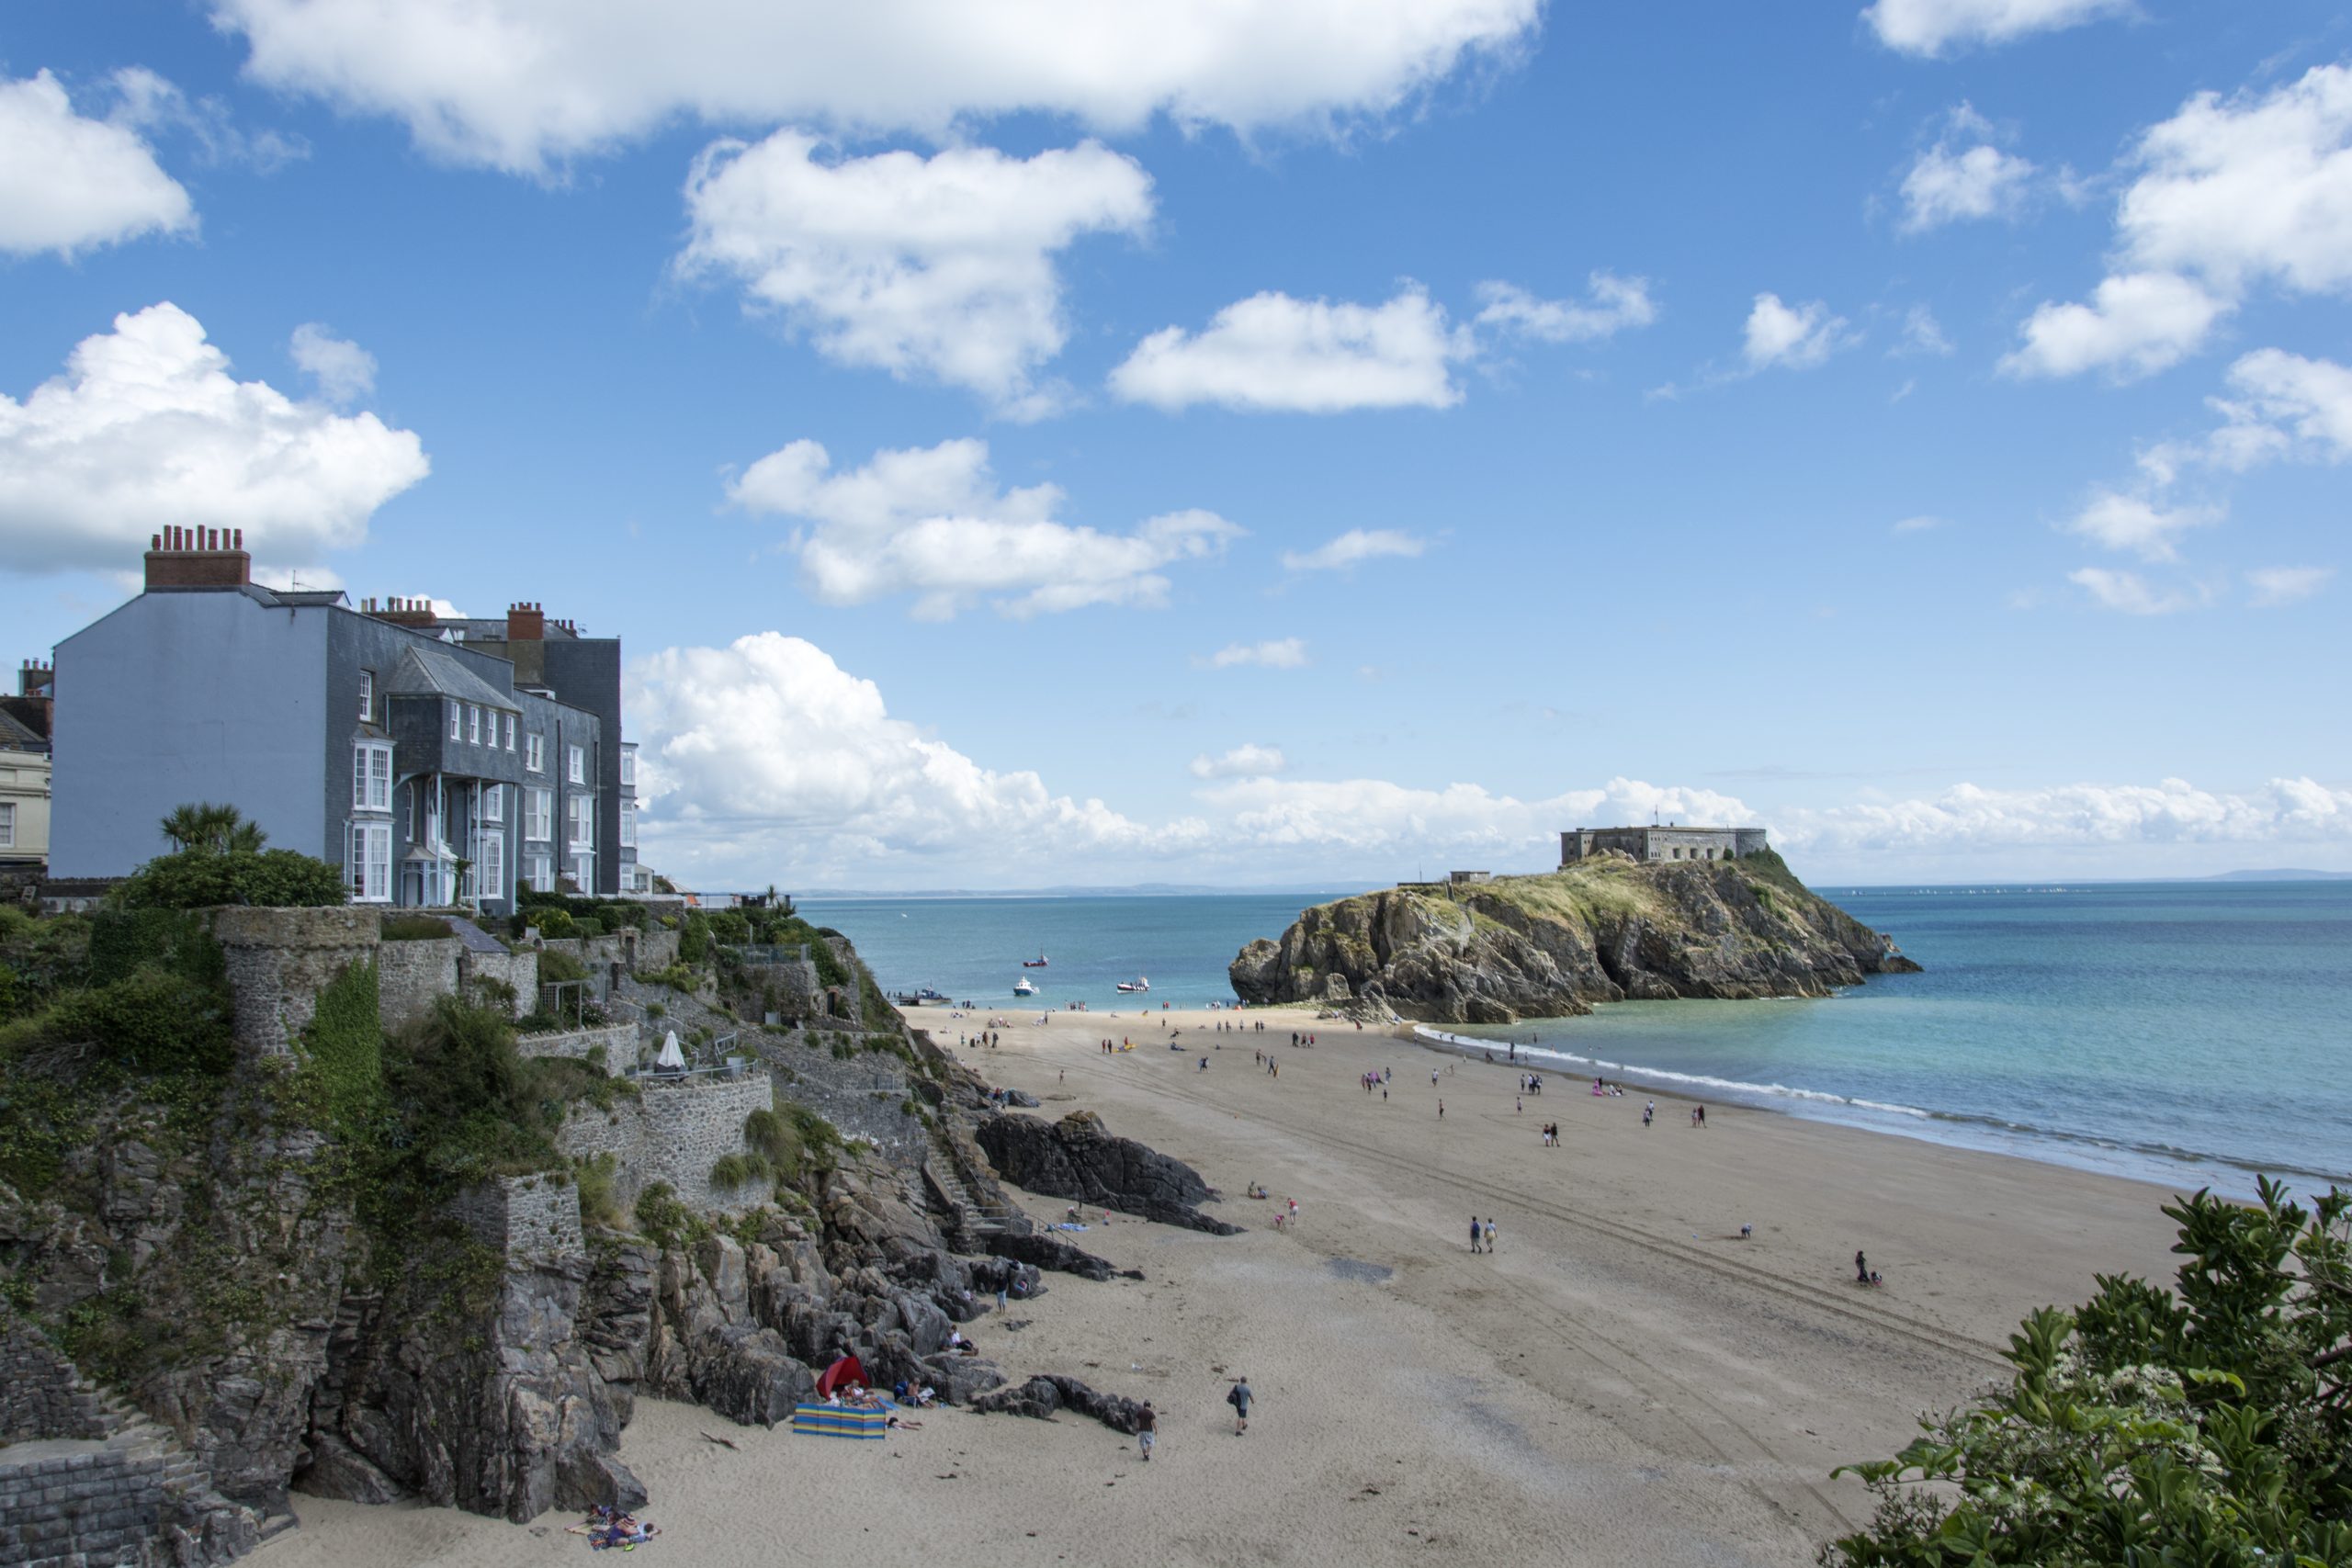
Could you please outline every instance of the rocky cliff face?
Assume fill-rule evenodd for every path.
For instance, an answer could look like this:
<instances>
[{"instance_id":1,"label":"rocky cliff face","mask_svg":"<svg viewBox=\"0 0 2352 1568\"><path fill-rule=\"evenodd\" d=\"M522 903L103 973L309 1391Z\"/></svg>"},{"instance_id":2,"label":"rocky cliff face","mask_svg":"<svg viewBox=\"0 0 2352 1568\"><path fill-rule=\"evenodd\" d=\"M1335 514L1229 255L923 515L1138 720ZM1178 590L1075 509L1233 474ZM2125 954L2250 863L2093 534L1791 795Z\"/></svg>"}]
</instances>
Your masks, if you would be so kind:
<instances>
[{"instance_id":1,"label":"rocky cliff face","mask_svg":"<svg viewBox=\"0 0 2352 1568\"><path fill-rule=\"evenodd\" d=\"M1640 864L1622 856L1604 856L1564 872L1456 888L1404 887L1350 897L1306 910L1277 942L1258 940L1243 949L1228 970L1237 995L1250 1003L1371 1001L1408 1019L1439 1022L1504 1023L1524 1016L1571 1016L1616 999L1823 996L1872 975L1917 970L1888 941L1803 886L1774 854L1738 861Z\"/></svg>"}]
</instances>

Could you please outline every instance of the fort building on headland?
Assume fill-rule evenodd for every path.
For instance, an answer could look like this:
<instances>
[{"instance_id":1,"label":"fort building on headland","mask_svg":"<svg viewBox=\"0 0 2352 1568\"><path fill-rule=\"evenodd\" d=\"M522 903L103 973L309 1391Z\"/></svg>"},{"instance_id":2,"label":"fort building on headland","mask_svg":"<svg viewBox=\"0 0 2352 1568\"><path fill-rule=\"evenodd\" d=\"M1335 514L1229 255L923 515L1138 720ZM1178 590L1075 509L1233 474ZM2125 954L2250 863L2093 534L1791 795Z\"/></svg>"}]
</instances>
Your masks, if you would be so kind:
<instances>
[{"instance_id":1,"label":"fort building on headland","mask_svg":"<svg viewBox=\"0 0 2352 1568\"><path fill-rule=\"evenodd\" d=\"M1573 829L1561 833L1561 863L1563 868L1600 853L1615 851L1640 862L1741 859L1768 849L1768 830L1759 827L1705 827L1668 824L1648 826Z\"/></svg>"}]
</instances>

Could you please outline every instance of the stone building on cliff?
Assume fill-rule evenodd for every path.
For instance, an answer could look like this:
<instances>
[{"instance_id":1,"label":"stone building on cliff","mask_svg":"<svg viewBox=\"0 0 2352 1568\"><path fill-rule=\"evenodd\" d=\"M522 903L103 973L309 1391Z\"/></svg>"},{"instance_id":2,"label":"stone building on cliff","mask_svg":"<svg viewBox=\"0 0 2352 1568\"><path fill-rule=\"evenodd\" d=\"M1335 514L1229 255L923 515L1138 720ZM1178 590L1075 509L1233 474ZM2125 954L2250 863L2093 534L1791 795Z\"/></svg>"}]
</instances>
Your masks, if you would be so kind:
<instances>
[{"instance_id":1,"label":"stone building on cliff","mask_svg":"<svg viewBox=\"0 0 2352 1568\"><path fill-rule=\"evenodd\" d=\"M1612 851L1623 853L1639 862L1742 859L1768 849L1767 829L1759 827L1735 828L1658 825L1566 830L1561 834L1561 864L1564 868L1597 854Z\"/></svg>"}]
</instances>

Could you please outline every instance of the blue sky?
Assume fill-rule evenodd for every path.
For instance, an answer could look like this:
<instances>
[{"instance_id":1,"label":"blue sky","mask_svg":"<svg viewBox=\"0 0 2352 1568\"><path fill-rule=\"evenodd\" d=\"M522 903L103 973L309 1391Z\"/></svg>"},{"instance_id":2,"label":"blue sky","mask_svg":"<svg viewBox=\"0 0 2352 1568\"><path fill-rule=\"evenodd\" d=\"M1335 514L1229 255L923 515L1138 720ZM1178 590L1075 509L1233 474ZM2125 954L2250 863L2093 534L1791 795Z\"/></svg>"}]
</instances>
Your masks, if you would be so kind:
<instances>
[{"instance_id":1,"label":"blue sky","mask_svg":"<svg viewBox=\"0 0 2352 1568\"><path fill-rule=\"evenodd\" d=\"M165 521L241 526L268 571L494 613L520 598L625 640L650 781L645 858L693 882L902 887L1378 878L1439 863L1538 867L1557 828L1649 817L1760 819L1822 880L2120 875L2352 862L2352 748L2342 703L2344 460L2352 455L2352 28L2338 6L2054 0L1546 7L1529 0L1351 0L1350 4L809 7L723 0L589 8L544 0L219 0L80 6L38 0L0 20L0 564L10 656L35 656L122 597L144 537Z\"/></svg>"}]
</instances>

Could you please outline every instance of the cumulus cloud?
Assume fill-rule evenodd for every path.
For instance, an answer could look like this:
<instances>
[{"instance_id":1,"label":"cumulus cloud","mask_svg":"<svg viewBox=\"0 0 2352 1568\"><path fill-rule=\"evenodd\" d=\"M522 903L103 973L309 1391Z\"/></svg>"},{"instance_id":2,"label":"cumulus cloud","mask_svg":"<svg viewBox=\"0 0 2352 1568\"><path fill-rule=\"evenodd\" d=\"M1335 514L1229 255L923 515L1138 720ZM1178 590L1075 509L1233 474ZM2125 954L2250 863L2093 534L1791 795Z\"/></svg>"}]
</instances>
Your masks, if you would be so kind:
<instances>
[{"instance_id":1,"label":"cumulus cloud","mask_svg":"<svg viewBox=\"0 0 2352 1568\"><path fill-rule=\"evenodd\" d=\"M1293 637L1261 641L1253 644L1232 643L1207 656L1196 658L1193 661L1197 667L1214 669L1250 666L1277 669L1291 669L1302 667L1308 663L1306 644L1302 638Z\"/></svg>"},{"instance_id":2,"label":"cumulus cloud","mask_svg":"<svg viewBox=\"0 0 2352 1568\"><path fill-rule=\"evenodd\" d=\"M1770 367L1810 368L1824 363L1833 353L1853 342L1845 319L1832 314L1826 303L1816 300L1791 308L1776 293L1758 293L1745 328L1743 354L1751 372Z\"/></svg>"},{"instance_id":3,"label":"cumulus cloud","mask_svg":"<svg viewBox=\"0 0 2352 1568\"><path fill-rule=\"evenodd\" d=\"M1344 570L1365 560L1383 558L1417 558L1424 552L1427 542L1405 531L1351 529L1310 551L1283 553L1282 566L1292 571Z\"/></svg>"},{"instance_id":4,"label":"cumulus cloud","mask_svg":"<svg viewBox=\"0 0 2352 1568\"><path fill-rule=\"evenodd\" d=\"M2307 599L2321 592L2335 575L2335 568L2304 566L2258 569L2246 572L2246 578L2255 593L2250 603L2257 607L2277 607Z\"/></svg>"},{"instance_id":5,"label":"cumulus cloud","mask_svg":"<svg viewBox=\"0 0 2352 1568\"><path fill-rule=\"evenodd\" d=\"M803 639L766 631L720 648L674 647L631 664L625 695L639 746L639 793L648 804L647 855L672 868L803 879L877 869L947 865L940 879L957 879L990 863L1035 878L1039 865L1072 865L1102 855L1172 853L1199 845L1206 830L1195 820L1143 825L1096 801L1052 794L1034 771L996 772L889 713L876 683L843 671L828 654Z\"/></svg>"},{"instance_id":6,"label":"cumulus cloud","mask_svg":"<svg viewBox=\"0 0 2352 1568\"><path fill-rule=\"evenodd\" d=\"M1931 57L1971 46L2000 44L2038 32L2062 29L2131 11L2131 0L1874 0L1861 14L1885 46L1906 54Z\"/></svg>"},{"instance_id":7,"label":"cumulus cloud","mask_svg":"<svg viewBox=\"0 0 2352 1568\"><path fill-rule=\"evenodd\" d=\"M2138 376L2166 367L2200 345L2215 322L2259 282L2296 294L2341 293L2352 288L2352 65L2325 65L2266 93L2199 94L2142 137L2127 163L2138 171L2119 202L2116 222L2117 271L2099 286L2095 306L2043 304L2024 325L2025 344L2004 364L2015 373L2064 376L2103 366Z\"/></svg>"},{"instance_id":8,"label":"cumulus cloud","mask_svg":"<svg viewBox=\"0 0 2352 1568\"><path fill-rule=\"evenodd\" d=\"M1190 772L1198 779L1214 779L1264 776L1281 773L1286 766L1284 755L1278 748L1247 742L1218 756L1204 754L1195 757L1190 764Z\"/></svg>"},{"instance_id":9,"label":"cumulus cloud","mask_svg":"<svg viewBox=\"0 0 2352 1568\"><path fill-rule=\"evenodd\" d=\"M2163 507L2144 495L2099 489L2068 525L2068 530L2111 549L2134 553L2150 561L2166 561L2177 558L2173 540L2181 532L2217 522L2221 514L2216 509L2194 506Z\"/></svg>"},{"instance_id":10,"label":"cumulus cloud","mask_svg":"<svg viewBox=\"0 0 2352 1568\"><path fill-rule=\"evenodd\" d=\"M362 542L373 512L427 476L430 468L417 434L387 427L373 413L339 414L322 404L293 400L264 382L234 380L228 359L194 318L168 302L115 318L112 331L84 339L62 373L18 401L0 394L0 564L22 570L123 568L164 525L243 528L249 547L271 559L290 560Z\"/></svg>"},{"instance_id":11,"label":"cumulus cloud","mask_svg":"<svg viewBox=\"0 0 2352 1568\"><path fill-rule=\"evenodd\" d=\"M24 255L52 250L63 255L149 234L190 232L197 223L193 204L186 189L163 171L147 143L130 125L76 115L65 90L48 70L28 79L0 82L0 250Z\"/></svg>"},{"instance_id":12,"label":"cumulus cloud","mask_svg":"<svg viewBox=\"0 0 2352 1568\"><path fill-rule=\"evenodd\" d=\"M2233 397L2209 400L2226 422L2208 437L2199 456L2216 466L2241 471L2282 456L2338 463L2352 456L2352 368L2267 347L2244 355L2233 365L2227 378Z\"/></svg>"},{"instance_id":13,"label":"cumulus cloud","mask_svg":"<svg viewBox=\"0 0 2352 1568\"><path fill-rule=\"evenodd\" d=\"M1918 233L1956 221L2013 217L2020 209L2037 169L2031 162L1993 144L1993 127L1964 102L1953 108L1939 139L1918 155L1901 184L1905 208L1902 228L1906 233Z\"/></svg>"},{"instance_id":14,"label":"cumulus cloud","mask_svg":"<svg viewBox=\"0 0 2352 1568\"><path fill-rule=\"evenodd\" d=\"M2135 572L2098 568L2083 568L2068 574L2068 580L2083 589L2101 608L2135 615L2161 615L2193 607L2202 601L2198 597L2177 590L2158 590Z\"/></svg>"},{"instance_id":15,"label":"cumulus cloud","mask_svg":"<svg viewBox=\"0 0 2352 1568\"><path fill-rule=\"evenodd\" d=\"M1523 864L1549 851L1555 860L1558 832L1576 826L1650 820L1652 813L1683 822L1747 822L1747 808L1736 798L1703 789L1663 788L1620 777L1600 789L1571 790L1551 797L1525 800L1461 782L1436 788L1402 785L1385 780L1243 780L1208 789L1201 798L1224 813L1233 835L1264 853L1302 850L1347 852L1354 864L1373 863L1368 858L1442 852L1487 854L1498 864Z\"/></svg>"},{"instance_id":16,"label":"cumulus cloud","mask_svg":"<svg viewBox=\"0 0 2352 1568\"><path fill-rule=\"evenodd\" d=\"M247 75L269 86L322 96L348 111L392 116L438 155L526 173L650 132L684 115L722 125L797 123L854 135L909 130L939 140L971 120L1030 110L1126 133L1162 113L1182 127L1329 127L1392 113L1470 64L1511 63L1533 42L1542 0L1354 0L1301 5L1288 0L1173 0L1151 6L1107 6L1091 0L1016 0L979 6L951 0L878 0L851 7L798 0L674 0L662 6L595 6L556 0L211 0L215 25L247 40Z\"/></svg>"},{"instance_id":17,"label":"cumulus cloud","mask_svg":"<svg viewBox=\"0 0 2352 1568\"><path fill-rule=\"evenodd\" d=\"M1226 307L1197 335L1174 325L1148 335L1111 375L1110 387L1122 399L1174 412L1204 402L1238 410L1326 413L1364 409L1450 407L1462 400L1451 367L1476 351L1470 333L1450 326L1445 310L1414 285L1380 306L1295 299L1280 292L1264 292Z\"/></svg>"},{"instance_id":18,"label":"cumulus cloud","mask_svg":"<svg viewBox=\"0 0 2352 1568\"><path fill-rule=\"evenodd\" d=\"M1152 218L1151 179L1136 162L1091 141L1021 160L987 148L955 148L926 158L903 151L855 158L827 157L817 138L786 129L756 144L722 141L698 157L685 189L692 235L679 263L686 273L736 279L752 308L776 310L832 360L970 389L1015 416L1047 412L1055 395L1032 384L1035 368L1058 353L1069 337L1056 257L1085 233L1139 233Z\"/></svg>"},{"instance_id":19,"label":"cumulus cloud","mask_svg":"<svg viewBox=\"0 0 2352 1568\"><path fill-rule=\"evenodd\" d=\"M1215 557L1243 531L1212 513L1195 509L1157 515L1125 534L1107 534L1054 519L1065 494L1051 483L1004 490L990 471L987 443L963 438L928 448L883 450L864 467L837 471L821 444L797 439L755 462L728 487L730 502L750 512L795 517L808 525L793 536L805 588L824 604L854 604L898 593L913 593L917 618L948 619L985 596L1002 615L1022 617L1097 604L1161 605L1170 586L1164 568Z\"/></svg>"},{"instance_id":20,"label":"cumulus cloud","mask_svg":"<svg viewBox=\"0 0 2352 1568\"><path fill-rule=\"evenodd\" d=\"M2030 789L1996 790L1963 783L1929 797L1781 813L1775 824L1775 838L1792 848L1826 856L1983 855L2011 850L2140 849L2194 844L2352 843L2352 794L2298 778L2276 778L2246 793L2212 792L2173 778L2150 785L2084 784Z\"/></svg>"},{"instance_id":21,"label":"cumulus cloud","mask_svg":"<svg viewBox=\"0 0 2352 1568\"><path fill-rule=\"evenodd\" d=\"M298 367L312 378L322 398L338 405L347 405L372 394L378 364L374 356L356 344L335 336L331 330L319 323L305 323L296 327L289 343L289 355Z\"/></svg>"},{"instance_id":22,"label":"cumulus cloud","mask_svg":"<svg viewBox=\"0 0 2352 1568\"><path fill-rule=\"evenodd\" d=\"M1589 276L1589 295L1585 301L1542 299L1519 286L1498 281L1481 283L1476 292L1482 304L1476 324L1504 333L1555 344L1591 341L1610 337L1622 331L1647 326L1657 319L1658 310L1649 294L1646 278L1622 277L1605 271L1594 271Z\"/></svg>"},{"instance_id":23,"label":"cumulus cloud","mask_svg":"<svg viewBox=\"0 0 2352 1568\"><path fill-rule=\"evenodd\" d=\"M2042 302L2020 329L2023 343L1999 362L2004 373L2021 378L2063 378L2102 367L2120 380L2141 378L2170 367L2198 347L2230 304L2187 278L2172 273L2144 272L2109 276L2097 287L2092 304Z\"/></svg>"}]
</instances>

